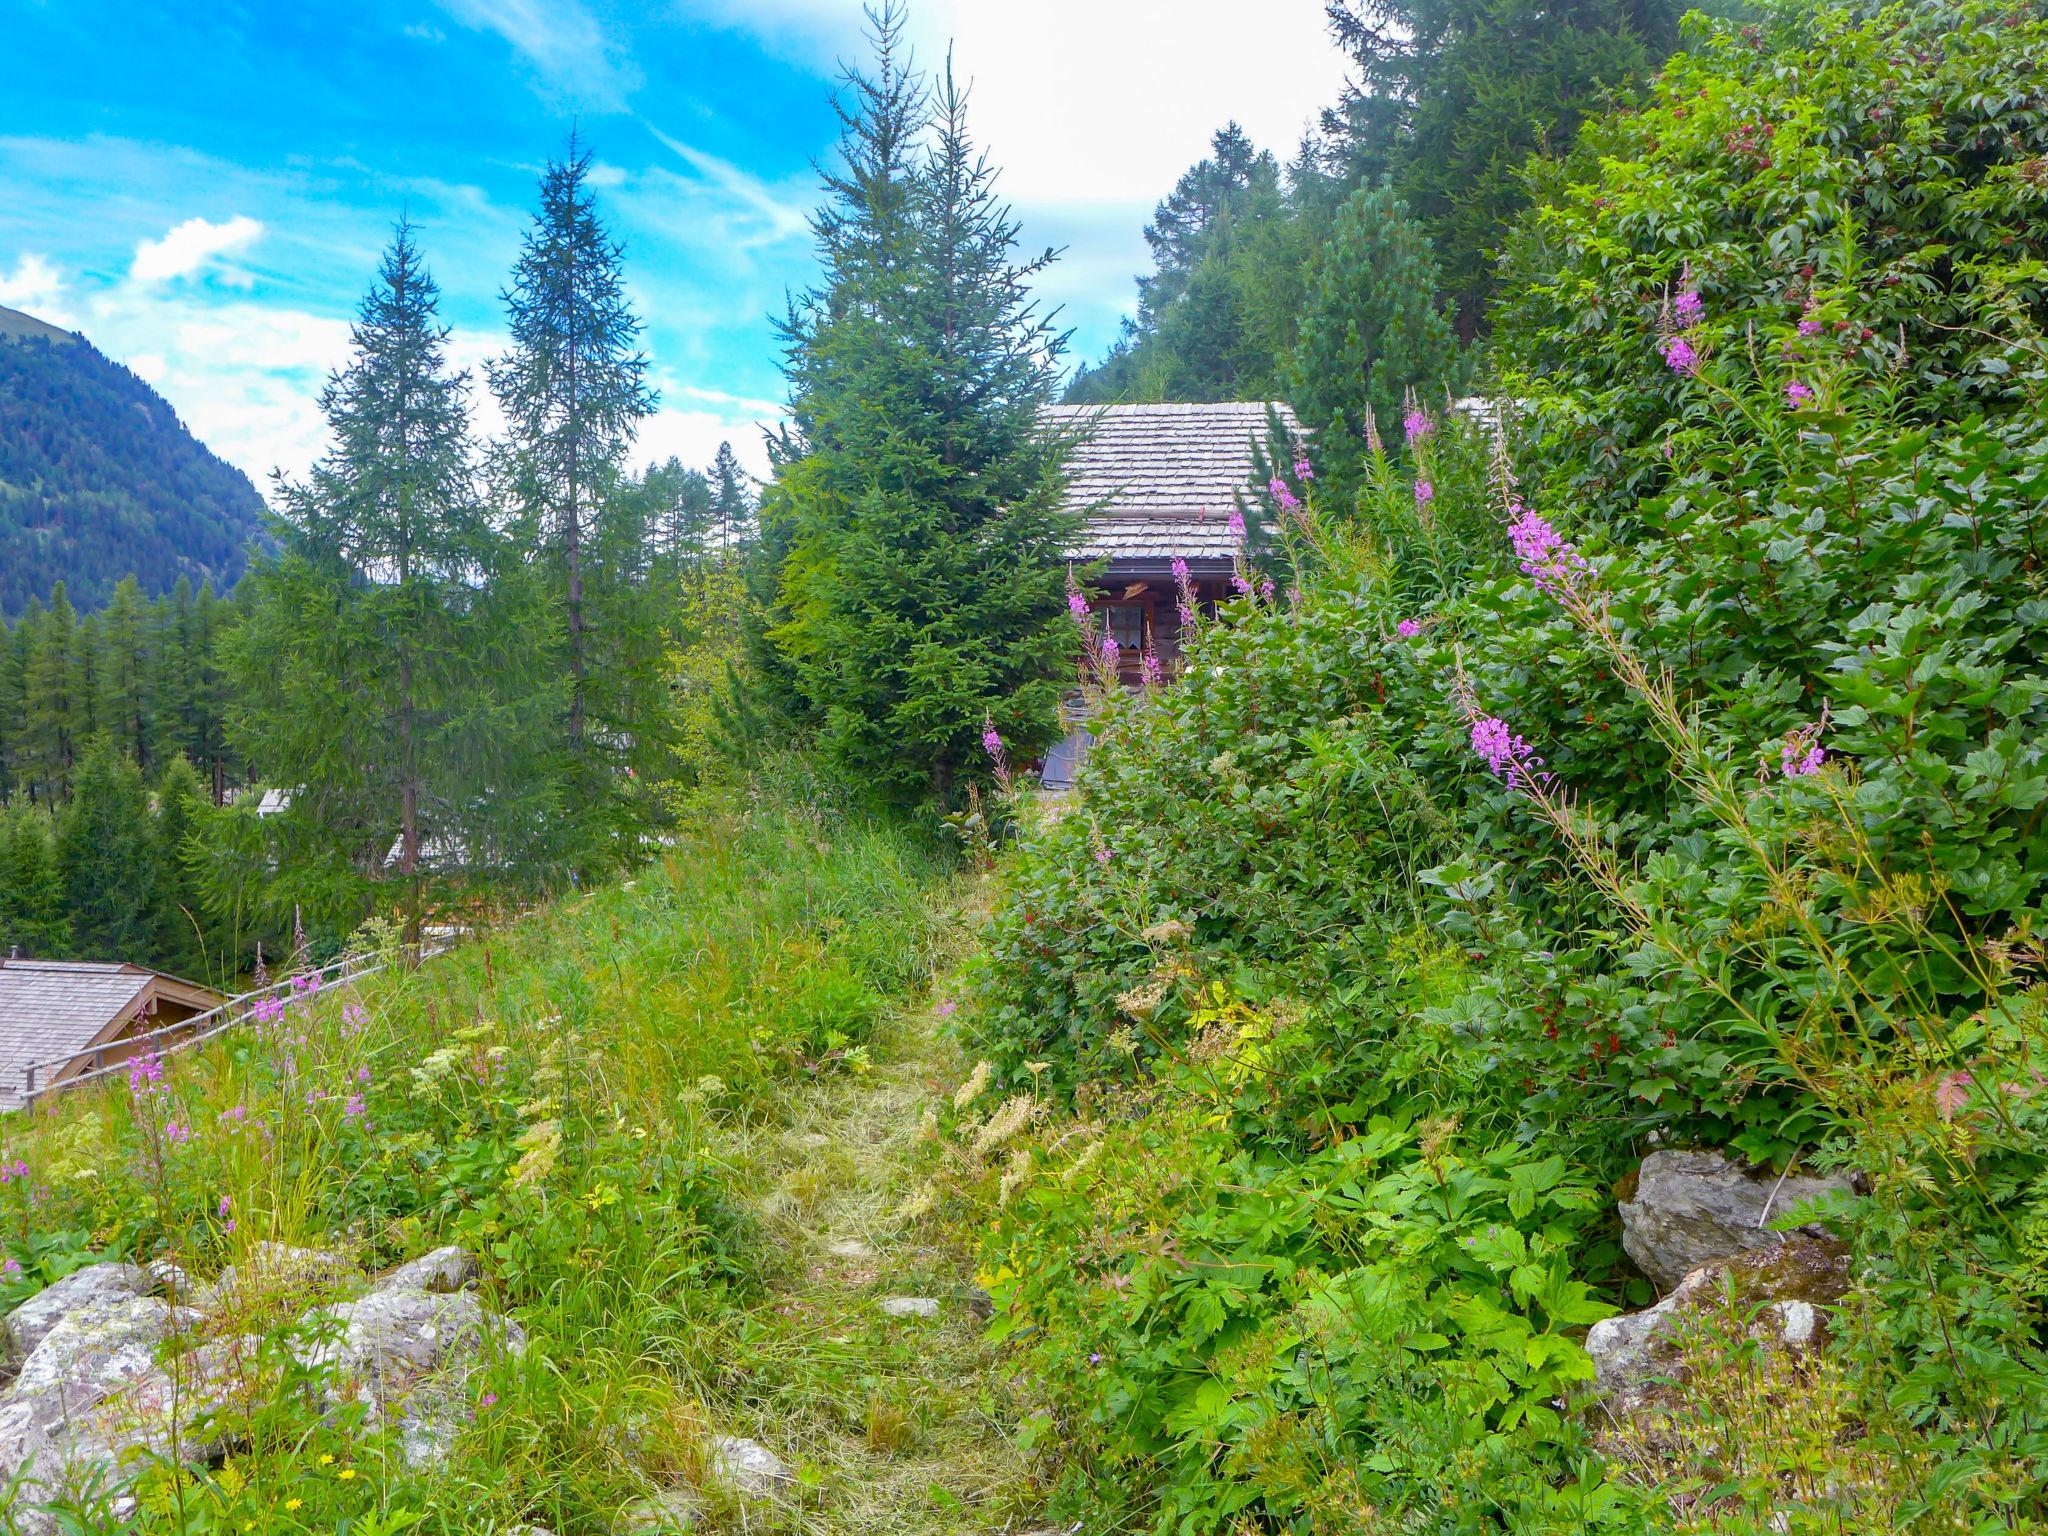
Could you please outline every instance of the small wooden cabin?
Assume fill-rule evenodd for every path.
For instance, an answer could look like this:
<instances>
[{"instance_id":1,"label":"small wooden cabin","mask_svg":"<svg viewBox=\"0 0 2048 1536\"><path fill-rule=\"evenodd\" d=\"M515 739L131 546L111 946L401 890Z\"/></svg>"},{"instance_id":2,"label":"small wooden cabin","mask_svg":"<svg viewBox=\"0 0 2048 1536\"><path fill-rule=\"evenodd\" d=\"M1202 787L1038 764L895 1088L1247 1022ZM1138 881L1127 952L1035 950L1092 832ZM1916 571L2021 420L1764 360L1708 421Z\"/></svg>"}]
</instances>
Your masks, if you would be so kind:
<instances>
[{"instance_id":1,"label":"small wooden cabin","mask_svg":"<svg viewBox=\"0 0 2048 1536\"><path fill-rule=\"evenodd\" d=\"M19 1107L27 1091L26 1068L37 1063L36 1090L102 1065L127 1059L137 1051L128 1038L177 1025L217 1006L225 999L204 987L133 964L0 959L0 1109Z\"/></svg>"},{"instance_id":2,"label":"small wooden cabin","mask_svg":"<svg viewBox=\"0 0 2048 1536\"><path fill-rule=\"evenodd\" d=\"M1076 564L1102 563L1088 591L1092 609L1118 646L1120 680L1132 687L1143 685L1143 654L1150 649L1170 679L1180 659L1179 599L1173 568L1176 558L1187 562L1198 612L1233 597L1234 547L1228 521L1240 498L1253 494L1254 444L1266 441L1274 415L1297 445L1304 435L1291 409L1276 401L1050 407L1048 422L1081 435L1068 461L1067 506L1088 518L1084 533L1069 554ZM1043 781L1049 789L1065 786L1091 742L1078 710L1069 714L1073 732L1047 757Z\"/></svg>"}]
</instances>

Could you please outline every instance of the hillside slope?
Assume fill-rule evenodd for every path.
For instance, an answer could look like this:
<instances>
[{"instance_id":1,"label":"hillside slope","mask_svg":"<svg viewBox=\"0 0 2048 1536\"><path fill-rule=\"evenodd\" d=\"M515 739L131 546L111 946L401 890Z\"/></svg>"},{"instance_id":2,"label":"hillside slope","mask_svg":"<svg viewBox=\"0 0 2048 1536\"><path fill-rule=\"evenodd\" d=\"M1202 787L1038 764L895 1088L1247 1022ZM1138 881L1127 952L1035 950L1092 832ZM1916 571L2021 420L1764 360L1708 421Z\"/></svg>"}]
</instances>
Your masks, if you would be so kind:
<instances>
[{"instance_id":1,"label":"hillside slope","mask_svg":"<svg viewBox=\"0 0 2048 1536\"><path fill-rule=\"evenodd\" d=\"M104 603L121 577L134 573L147 595L168 591L181 576L225 588L240 575L248 542L261 530L262 501L247 477L193 437L170 406L134 373L104 357L89 341L16 311L0 308L0 613L13 614L62 579L75 605L91 609Z\"/></svg>"}]
</instances>

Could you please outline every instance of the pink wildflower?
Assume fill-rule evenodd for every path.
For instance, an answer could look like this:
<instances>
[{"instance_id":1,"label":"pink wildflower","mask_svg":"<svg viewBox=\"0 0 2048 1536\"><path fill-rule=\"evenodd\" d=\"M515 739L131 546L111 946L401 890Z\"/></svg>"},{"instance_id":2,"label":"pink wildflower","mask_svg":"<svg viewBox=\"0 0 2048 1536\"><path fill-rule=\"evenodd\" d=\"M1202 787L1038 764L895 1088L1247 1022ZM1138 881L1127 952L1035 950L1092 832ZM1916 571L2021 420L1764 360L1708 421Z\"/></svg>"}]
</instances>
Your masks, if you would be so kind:
<instances>
[{"instance_id":1,"label":"pink wildflower","mask_svg":"<svg viewBox=\"0 0 2048 1536\"><path fill-rule=\"evenodd\" d=\"M363 1117L367 1112L366 1102L362 1093L357 1093L350 1096L344 1106L343 1113L345 1118L354 1119Z\"/></svg>"},{"instance_id":2,"label":"pink wildflower","mask_svg":"<svg viewBox=\"0 0 2048 1536\"><path fill-rule=\"evenodd\" d=\"M1113 671L1118 667L1120 659L1120 647L1113 636L1105 635L1102 639L1100 652L1102 665L1105 670Z\"/></svg>"},{"instance_id":3,"label":"pink wildflower","mask_svg":"<svg viewBox=\"0 0 2048 1536\"><path fill-rule=\"evenodd\" d=\"M1801 380L1793 379L1787 382L1785 389L1788 407L1796 409L1814 399L1814 391Z\"/></svg>"},{"instance_id":4,"label":"pink wildflower","mask_svg":"<svg viewBox=\"0 0 2048 1536\"><path fill-rule=\"evenodd\" d=\"M1419 408L1408 410L1403 419L1403 428L1406 441L1412 444L1420 441L1429 436L1434 429L1434 424L1428 414Z\"/></svg>"},{"instance_id":5,"label":"pink wildflower","mask_svg":"<svg viewBox=\"0 0 2048 1536\"><path fill-rule=\"evenodd\" d=\"M982 741L985 751L992 761L1001 762L1004 751L1004 744L1002 738L989 717L985 716L984 730L982 734Z\"/></svg>"},{"instance_id":6,"label":"pink wildflower","mask_svg":"<svg viewBox=\"0 0 2048 1536\"><path fill-rule=\"evenodd\" d=\"M1260 597L1269 604L1273 603L1277 595L1277 588L1274 581L1270 577L1262 579L1259 585Z\"/></svg>"},{"instance_id":7,"label":"pink wildflower","mask_svg":"<svg viewBox=\"0 0 2048 1536\"><path fill-rule=\"evenodd\" d=\"M0 1266L0 1273L10 1278L20 1275L22 1271L21 1264L10 1255Z\"/></svg>"},{"instance_id":8,"label":"pink wildflower","mask_svg":"<svg viewBox=\"0 0 2048 1536\"><path fill-rule=\"evenodd\" d=\"M1148 649L1142 653L1141 664L1144 682L1149 685L1157 685L1163 682L1164 678L1162 662L1154 651Z\"/></svg>"},{"instance_id":9,"label":"pink wildflower","mask_svg":"<svg viewBox=\"0 0 2048 1536\"><path fill-rule=\"evenodd\" d=\"M131 1094L139 1098L160 1092L163 1075L163 1059L152 1049L134 1058L131 1062L128 1078Z\"/></svg>"},{"instance_id":10,"label":"pink wildflower","mask_svg":"<svg viewBox=\"0 0 2048 1536\"><path fill-rule=\"evenodd\" d=\"M1540 589L1554 596L1574 593L1589 568L1574 546L1562 537L1548 520L1516 500L1509 509L1517 515L1508 530L1523 573L1531 577Z\"/></svg>"},{"instance_id":11,"label":"pink wildflower","mask_svg":"<svg viewBox=\"0 0 2048 1536\"><path fill-rule=\"evenodd\" d=\"M1677 295L1674 306L1674 317L1680 328L1688 328L1699 323L1704 318L1704 304L1699 294L1691 289Z\"/></svg>"},{"instance_id":12,"label":"pink wildflower","mask_svg":"<svg viewBox=\"0 0 2048 1536\"><path fill-rule=\"evenodd\" d=\"M1514 733L1499 717L1483 716L1473 721L1470 730L1470 744L1494 775L1517 789L1545 781L1550 777L1543 770L1543 760L1536 755L1527 741Z\"/></svg>"},{"instance_id":13,"label":"pink wildflower","mask_svg":"<svg viewBox=\"0 0 2048 1536\"><path fill-rule=\"evenodd\" d=\"M1420 622L1412 618L1404 618L1397 623L1396 630L1403 638L1410 639L1414 638L1422 632L1422 626Z\"/></svg>"},{"instance_id":14,"label":"pink wildflower","mask_svg":"<svg viewBox=\"0 0 2048 1536\"><path fill-rule=\"evenodd\" d=\"M230 1215L232 1207L232 1197L223 1193L218 1203L217 1214L220 1219L227 1219Z\"/></svg>"},{"instance_id":15,"label":"pink wildflower","mask_svg":"<svg viewBox=\"0 0 2048 1536\"><path fill-rule=\"evenodd\" d=\"M190 1128L181 1121L173 1120L166 1123L164 1130L165 1139L172 1145L182 1145L190 1140Z\"/></svg>"},{"instance_id":16,"label":"pink wildflower","mask_svg":"<svg viewBox=\"0 0 2048 1536\"><path fill-rule=\"evenodd\" d=\"M1227 518L1227 531L1233 543L1241 549L1247 541L1247 530L1242 511L1234 507ZM1281 483L1276 480L1273 484Z\"/></svg>"},{"instance_id":17,"label":"pink wildflower","mask_svg":"<svg viewBox=\"0 0 2048 1536\"><path fill-rule=\"evenodd\" d=\"M1075 621L1085 627L1089 624L1091 610L1087 597L1077 588L1070 588L1067 597L1068 608Z\"/></svg>"},{"instance_id":18,"label":"pink wildflower","mask_svg":"<svg viewBox=\"0 0 2048 1536\"><path fill-rule=\"evenodd\" d=\"M24 1160L17 1159L0 1167L0 1185L28 1180L30 1169Z\"/></svg>"},{"instance_id":19,"label":"pink wildflower","mask_svg":"<svg viewBox=\"0 0 2048 1536\"><path fill-rule=\"evenodd\" d=\"M1284 480L1275 475L1268 483L1268 490L1284 510L1291 511L1297 509L1300 504L1299 500L1293 493ZM1240 516L1237 520L1241 526L1242 520Z\"/></svg>"},{"instance_id":20,"label":"pink wildflower","mask_svg":"<svg viewBox=\"0 0 2048 1536\"><path fill-rule=\"evenodd\" d=\"M1816 742L1807 743L1797 739L1789 739L1781 745L1781 770L1785 778L1797 778L1811 776L1819 772L1826 761L1824 749Z\"/></svg>"},{"instance_id":21,"label":"pink wildflower","mask_svg":"<svg viewBox=\"0 0 2048 1536\"><path fill-rule=\"evenodd\" d=\"M1303 482L1312 482L1315 478L1312 463L1305 457L1297 457L1293 467L1295 478Z\"/></svg>"},{"instance_id":22,"label":"pink wildflower","mask_svg":"<svg viewBox=\"0 0 2048 1536\"><path fill-rule=\"evenodd\" d=\"M1231 576L1231 583L1236 592L1240 596L1248 595L1252 589L1251 583L1241 572Z\"/></svg>"},{"instance_id":23,"label":"pink wildflower","mask_svg":"<svg viewBox=\"0 0 2048 1536\"><path fill-rule=\"evenodd\" d=\"M954 999L946 998L935 1005L934 1012L937 1016L942 1018L951 1016L957 1009L958 1005Z\"/></svg>"},{"instance_id":24,"label":"pink wildflower","mask_svg":"<svg viewBox=\"0 0 2048 1536\"><path fill-rule=\"evenodd\" d=\"M1672 336L1663 345L1663 359L1674 372L1689 375L1695 373L1698 367L1698 356L1691 344L1683 336Z\"/></svg>"},{"instance_id":25,"label":"pink wildflower","mask_svg":"<svg viewBox=\"0 0 2048 1536\"><path fill-rule=\"evenodd\" d=\"M1821 334L1825 328L1824 323L1813 317L1810 310L1798 321L1797 332L1801 337L1811 337Z\"/></svg>"},{"instance_id":26,"label":"pink wildflower","mask_svg":"<svg viewBox=\"0 0 2048 1536\"><path fill-rule=\"evenodd\" d=\"M1094 858L1098 865L1108 865L1111 861L1112 855L1107 846L1098 846L1094 852Z\"/></svg>"},{"instance_id":27,"label":"pink wildflower","mask_svg":"<svg viewBox=\"0 0 2048 1536\"><path fill-rule=\"evenodd\" d=\"M1414 487L1414 498L1418 508L1425 507L1433 501L1435 493L1432 482L1427 479L1417 478Z\"/></svg>"}]
</instances>

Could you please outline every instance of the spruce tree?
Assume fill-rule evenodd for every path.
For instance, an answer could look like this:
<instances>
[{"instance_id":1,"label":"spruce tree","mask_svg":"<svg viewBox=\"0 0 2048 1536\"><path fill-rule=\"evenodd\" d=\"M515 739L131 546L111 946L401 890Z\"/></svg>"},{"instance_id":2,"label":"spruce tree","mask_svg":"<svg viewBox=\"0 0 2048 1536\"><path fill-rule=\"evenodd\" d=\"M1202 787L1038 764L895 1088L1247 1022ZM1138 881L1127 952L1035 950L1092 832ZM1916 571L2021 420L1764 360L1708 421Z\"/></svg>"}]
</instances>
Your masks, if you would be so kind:
<instances>
[{"instance_id":1,"label":"spruce tree","mask_svg":"<svg viewBox=\"0 0 2048 1536\"><path fill-rule=\"evenodd\" d=\"M783 326L795 437L762 510L763 539L780 548L778 621L771 636L827 752L848 774L895 798L952 800L964 780L987 771L980 733L991 718L1020 757L1050 739L1075 637L1063 610L1063 549L1074 528L1061 509L1061 444L1041 428L1063 340L1033 307L1027 284L1053 257L1017 258L1017 224L994 193L995 170L967 135L964 95L947 70L932 98L902 53L902 14L891 7L874 18L874 72L848 74L838 169L826 174L827 203L813 219L824 283L794 302Z\"/></svg>"},{"instance_id":2,"label":"spruce tree","mask_svg":"<svg viewBox=\"0 0 2048 1536\"><path fill-rule=\"evenodd\" d=\"M160 966L177 974L196 979L205 978L210 970L202 923L202 908L196 881L191 871L189 844L196 834L206 803L206 790L191 763L181 755L171 759L162 774L156 795L155 830L159 858L156 952Z\"/></svg>"},{"instance_id":3,"label":"spruce tree","mask_svg":"<svg viewBox=\"0 0 2048 1536\"><path fill-rule=\"evenodd\" d=\"M401 222L351 331L353 357L321 393L332 444L305 482L278 481L277 556L249 574L250 612L226 645L239 699L230 719L237 748L294 798L278 832L296 852L275 901L351 927L363 879L395 874L409 938L417 936L431 876L424 857L430 838L453 865L483 858L535 813L533 723L553 697L532 676L548 634L544 620L505 605L507 590L494 582L499 552L472 475L464 376L448 370L437 292L407 225ZM395 834L395 869L384 867Z\"/></svg>"},{"instance_id":4,"label":"spruce tree","mask_svg":"<svg viewBox=\"0 0 2048 1536\"><path fill-rule=\"evenodd\" d=\"M40 601L33 599L25 616L11 625L0 619L0 803L12 803L21 790L19 783L25 737L24 690L26 668L33 637L31 624L40 613Z\"/></svg>"},{"instance_id":5,"label":"spruce tree","mask_svg":"<svg viewBox=\"0 0 2048 1536\"><path fill-rule=\"evenodd\" d=\"M0 814L0 958L16 952L34 958L61 958L71 950L71 927L66 913L64 885L57 862L53 822L47 810L23 801Z\"/></svg>"},{"instance_id":6,"label":"spruce tree","mask_svg":"<svg viewBox=\"0 0 2048 1536\"><path fill-rule=\"evenodd\" d=\"M721 563L733 558L746 543L752 518L752 507L745 474L729 441L721 441L710 471L712 523L716 554Z\"/></svg>"},{"instance_id":7,"label":"spruce tree","mask_svg":"<svg viewBox=\"0 0 2048 1536\"><path fill-rule=\"evenodd\" d=\"M158 933L158 900L161 887L160 853L141 774L105 734L93 737L77 760L71 799L60 817L57 850L75 955L86 960L154 963Z\"/></svg>"},{"instance_id":8,"label":"spruce tree","mask_svg":"<svg viewBox=\"0 0 2048 1536\"><path fill-rule=\"evenodd\" d=\"M629 772L646 782L658 770L667 739L648 667L664 648L665 605L647 583L645 513L623 483L622 466L640 423L655 407L638 341L640 326L623 292L622 249L605 231L589 181L591 154L572 136L565 157L549 162L539 182L539 205L503 296L514 346L489 372L509 425L511 491L553 563L560 610L567 686L565 802L582 821L586 850L631 829L653 803L629 784Z\"/></svg>"},{"instance_id":9,"label":"spruce tree","mask_svg":"<svg viewBox=\"0 0 2048 1536\"><path fill-rule=\"evenodd\" d=\"M1436 398L1460 377L1461 361L1456 334L1440 306L1440 274L1428 236L1389 187L1356 191L1338 211L1332 233L1313 270L1300 338L1292 360L1290 397L1301 420L1315 434L1315 456L1339 497L1354 486L1364 456L1369 414L1391 441L1408 390Z\"/></svg>"}]
</instances>

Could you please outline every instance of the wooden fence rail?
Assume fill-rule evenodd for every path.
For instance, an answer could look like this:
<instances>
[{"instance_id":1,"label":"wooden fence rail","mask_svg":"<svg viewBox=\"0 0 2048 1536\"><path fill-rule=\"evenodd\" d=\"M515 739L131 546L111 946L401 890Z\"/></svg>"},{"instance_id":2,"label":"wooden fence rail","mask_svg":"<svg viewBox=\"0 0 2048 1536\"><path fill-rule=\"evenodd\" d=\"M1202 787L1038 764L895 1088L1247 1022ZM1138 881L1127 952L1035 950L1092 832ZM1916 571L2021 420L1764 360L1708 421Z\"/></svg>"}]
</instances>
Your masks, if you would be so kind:
<instances>
[{"instance_id":1,"label":"wooden fence rail","mask_svg":"<svg viewBox=\"0 0 2048 1536\"><path fill-rule=\"evenodd\" d=\"M21 1106L30 1109L39 1098L99 1080L127 1069L133 1058L152 1050L159 1056L196 1047L253 1018L258 1002L304 992L307 976L318 976L322 990L329 986L348 986L388 968L391 962L373 962L369 956L347 956L313 972L300 972L268 986L236 995L213 1008L172 1025L143 1034L119 1037L87 1051L27 1065L23 1070ZM420 960L436 957L453 946L454 938L445 936L419 949ZM58 1076L89 1054L92 1066L73 1076ZM105 1058L114 1049L123 1053L120 1059L110 1063ZM53 1074L38 1088L37 1077L45 1072Z\"/></svg>"}]
</instances>

